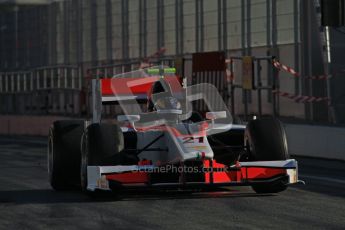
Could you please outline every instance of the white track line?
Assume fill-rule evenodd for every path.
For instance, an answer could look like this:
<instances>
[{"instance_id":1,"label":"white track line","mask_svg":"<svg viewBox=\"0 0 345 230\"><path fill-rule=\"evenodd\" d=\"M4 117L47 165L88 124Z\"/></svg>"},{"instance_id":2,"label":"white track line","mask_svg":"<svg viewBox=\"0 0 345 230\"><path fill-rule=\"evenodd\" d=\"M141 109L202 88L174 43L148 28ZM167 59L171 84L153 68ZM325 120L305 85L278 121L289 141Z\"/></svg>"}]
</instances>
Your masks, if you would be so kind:
<instances>
[{"instance_id":1,"label":"white track line","mask_svg":"<svg viewBox=\"0 0 345 230\"><path fill-rule=\"evenodd\" d=\"M299 176L302 178L308 179L312 179L324 181L333 183L337 183L340 184L345 185L345 180L337 179L330 178L326 177L315 176L309 175L304 175L300 174Z\"/></svg>"}]
</instances>

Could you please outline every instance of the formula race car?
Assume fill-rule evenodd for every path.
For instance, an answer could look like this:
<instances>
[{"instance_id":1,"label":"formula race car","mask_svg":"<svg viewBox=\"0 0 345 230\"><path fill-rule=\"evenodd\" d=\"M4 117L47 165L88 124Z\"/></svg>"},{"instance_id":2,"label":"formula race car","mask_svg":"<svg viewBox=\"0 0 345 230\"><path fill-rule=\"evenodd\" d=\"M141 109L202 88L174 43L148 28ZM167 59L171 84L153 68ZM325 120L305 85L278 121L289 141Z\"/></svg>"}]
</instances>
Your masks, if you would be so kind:
<instances>
[{"instance_id":1,"label":"formula race car","mask_svg":"<svg viewBox=\"0 0 345 230\"><path fill-rule=\"evenodd\" d=\"M49 131L48 154L48 167L50 184L56 190L64 190L79 188L87 192L102 190L118 191L126 188L199 189L205 187L221 187L233 185L240 186L251 186L256 193L277 193L285 190L287 186L298 182L297 162L289 157L285 132L281 122L274 118L263 118L250 121L246 124L236 124L214 85L204 84L182 87L180 78L175 74L175 69L158 66L118 75L110 79L92 79L93 116L91 120L63 120L55 121ZM101 119L102 104L112 104L124 113L115 119ZM207 112L196 109L201 107L207 108Z\"/></svg>"}]
</instances>

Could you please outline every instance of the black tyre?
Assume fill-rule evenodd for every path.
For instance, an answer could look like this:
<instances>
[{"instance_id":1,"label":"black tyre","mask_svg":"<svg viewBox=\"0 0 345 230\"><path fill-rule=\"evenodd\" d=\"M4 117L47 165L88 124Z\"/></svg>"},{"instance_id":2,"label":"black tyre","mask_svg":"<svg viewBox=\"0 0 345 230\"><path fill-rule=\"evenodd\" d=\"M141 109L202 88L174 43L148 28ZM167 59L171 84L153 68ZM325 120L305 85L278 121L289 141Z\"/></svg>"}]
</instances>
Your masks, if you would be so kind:
<instances>
[{"instance_id":1,"label":"black tyre","mask_svg":"<svg viewBox=\"0 0 345 230\"><path fill-rule=\"evenodd\" d=\"M48 164L49 180L52 187L56 190L67 190L77 188L80 182L80 161L81 157L80 146L80 142L83 131L84 121L80 120L63 120L54 122L52 126L49 131L48 142Z\"/></svg>"},{"instance_id":2,"label":"black tyre","mask_svg":"<svg viewBox=\"0 0 345 230\"><path fill-rule=\"evenodd\" d=\"M240 156L243 151L242 147L244 142L244 130L240 129L230 129L229 131L208 136L208 140L212 149L214 153L214 159L219 163L221 163L227 165L232 165L236 163L239 159ZM237 146L240 148L228 148L225 146Z\"/></svg>"},{"instance_id":3,"label":"black tyre","mask_svg":"<svg viewBox=\"0 0 345 230\"><path fill-rule=\"evenodd\" d=\"M238 116L234 116L233 119L233 124L242 125L244 125L245 124L242 118Z\"/></svg>"},{"instance_id":4,"label":"black tyre","mask_svg":"<svg viewBox=\"0 0 345 230\"><path fill-rule=\"evenodd\" d=\"M124 146L124 141L123 134L119 126L115 124L92 124L87 127L83 134L81 148L82 153L81 162L80 172L81 180L81 187L83 191L86 191L87 183L87 166L98 165L96 166L110 165L114 165L121 164L122 155L121 151L123 150Z\"/></svg>"},{"instance_id":5,"label":"black tyre","mask_svg":"<svg viewBox=\"0 0 345 230\"><path fill-rule=\"evenodd\" d=\"M288 149L286 136L284 128L282 124L278 119L272 118L264 118L262 119L254 120L249 122L246 128L245 135L245 142L247 147L247 151L246 160L253 161L267 161L284 160L289 159ZM283 191L287 188L286 183L288 182L284 179L282 180L276 181L273 183L258 184L252 186L253 190L259 193L275 193Z\"/></svg>"}]
</instances>

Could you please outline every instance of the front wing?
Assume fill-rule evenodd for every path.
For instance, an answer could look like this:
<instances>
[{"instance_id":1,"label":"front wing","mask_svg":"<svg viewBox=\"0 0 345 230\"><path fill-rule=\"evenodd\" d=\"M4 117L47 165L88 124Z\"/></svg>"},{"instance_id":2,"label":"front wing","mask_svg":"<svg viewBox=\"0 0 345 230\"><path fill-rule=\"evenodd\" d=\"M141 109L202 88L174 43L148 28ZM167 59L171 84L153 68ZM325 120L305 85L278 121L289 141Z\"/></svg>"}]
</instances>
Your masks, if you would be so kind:
<instances>
[{"instance_id":1,"label":"front wing","mask_svg":"<svg viewBox=\"0 0 345 230\"><path fill-rule=\"evenodd\" d=\"M173 183L169 182L165 183L152 183L151 178L152 175L158 167L146 163L137 165L125 166L88 166L87 171L88 183L87 188L89 191L102 190L110 190L114 189L113 185L130 188L141 187L174 187L178 188L219 186L234 186L251 185L261 183L268 183L283 179L288 184L298 183L298 165L297 161L293 159L278 161L239 162L235 165L230 167L218 163L214 160L204 160L202 169L203 181L185 181L184 176L185 172L181 172L179 181Z\"/></svg>"}]
</instances>

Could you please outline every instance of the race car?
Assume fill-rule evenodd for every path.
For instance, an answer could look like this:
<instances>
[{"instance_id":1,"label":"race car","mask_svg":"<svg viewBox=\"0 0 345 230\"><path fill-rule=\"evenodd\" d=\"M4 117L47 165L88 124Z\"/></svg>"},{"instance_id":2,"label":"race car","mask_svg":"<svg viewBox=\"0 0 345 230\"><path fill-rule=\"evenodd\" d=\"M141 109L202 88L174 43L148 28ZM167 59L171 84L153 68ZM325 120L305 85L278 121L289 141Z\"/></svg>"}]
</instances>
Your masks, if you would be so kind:
<instances>
[{"instance_id":1,"label":"race car","mask_svg":"<svg viewBox=\"0 0 345 230\"><path fill-rule=\"evenodd\" d=\"M50 128L48 142L48 168L50 184L56 190L65 190L79 188L86 192L107 191L121 191L125 189L145 188L164 189L189 189L214 188L228 186L251 186L256 193L277 193L283 191L291 184L299 183L297 161L289 158L286 136L283 125L279 120L269 117L250 121L246 124L235 124L231 114L214 86L207 84L194 85L189 87L181 85L181 80L175 73L175 69L160 66L117 75L110 79L92 79L92 87L93 115L91 120L63 120L55 121ZM122 110L122 114L113 119L102 120L102 104L117 104ZM195 105L201 101L207 105L208 112L195 111ZM146 102L145 107L139 102Z\"/></svg>"}]
</instances>

